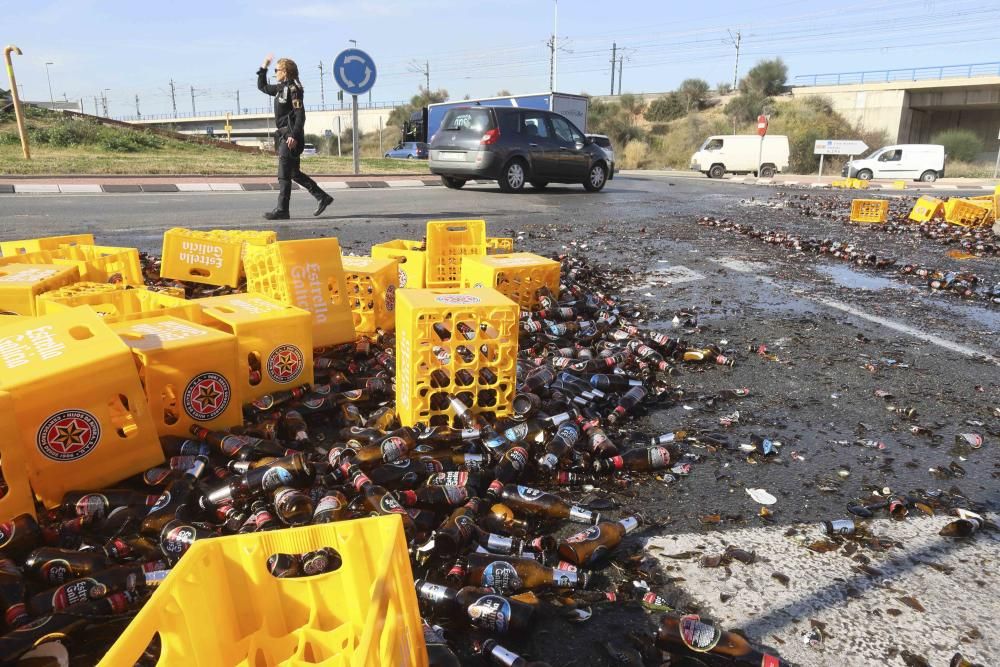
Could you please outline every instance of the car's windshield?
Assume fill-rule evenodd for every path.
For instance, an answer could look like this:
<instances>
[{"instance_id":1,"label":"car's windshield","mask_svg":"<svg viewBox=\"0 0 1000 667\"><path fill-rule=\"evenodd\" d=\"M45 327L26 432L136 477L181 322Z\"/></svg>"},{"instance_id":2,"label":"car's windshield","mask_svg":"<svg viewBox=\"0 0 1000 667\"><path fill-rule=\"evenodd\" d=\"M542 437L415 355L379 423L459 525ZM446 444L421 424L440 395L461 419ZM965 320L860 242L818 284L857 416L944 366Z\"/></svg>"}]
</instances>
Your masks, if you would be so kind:
<instances>
[{"instance_id":1,"label":"car's windshield","mask_svg":"<svg viewBox=\"0 0 1000 667\"><path fill-rule=\"evenodd\" d=\"M464 131L484 132L489 129L490 121L490 116L488 111L484 109L456 109L448 111L442 123L442 128L447 131Z\"/></svg>"},{"instance_id":2,"label":"car's windshield","mask_svg":"<svg viewBox=\"0 0 1000 667\"><path fill-rule=\"evenodd\" d=\"M708 139L702 146L700 150L717 150L722 148L723 144L723 139L714 138L712 139Z\"/></svg>"}]
</instances>

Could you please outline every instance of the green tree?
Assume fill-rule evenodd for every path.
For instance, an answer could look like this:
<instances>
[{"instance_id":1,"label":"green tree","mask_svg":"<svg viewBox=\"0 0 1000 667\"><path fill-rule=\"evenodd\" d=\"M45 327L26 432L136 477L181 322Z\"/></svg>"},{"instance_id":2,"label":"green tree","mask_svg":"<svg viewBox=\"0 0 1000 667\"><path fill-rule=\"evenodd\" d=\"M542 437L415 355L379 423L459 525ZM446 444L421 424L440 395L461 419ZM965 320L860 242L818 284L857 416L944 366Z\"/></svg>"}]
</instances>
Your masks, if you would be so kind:
<instances>
[{"instance_id":1,"label":"green tree","mask_svg":"<svg viewBox=\"0 0 1000 667\"><path fill-rule=\"evenodd\" d=\"M965 129L950 129L934 134L930 143L944 145L946 155L951 159L967 162L975 161L979 154L983 149L983 143L981 139L975 132Z\"/></svg>"},{"instance_id":2,"label":"green tree","mask_svg":"<svg viewBox=\"0 0 1000 667\"><path fill-rule=\"evenodd\" d=\"M733 87L730 83L726 82L721 82L716 85L716 90L719 95L726 95L732 92Z\"/></svg>"},{"instance_id":3,"label":"green tree","mask_svg":"<svg viewBox=\"0 0 1000 667\"><path fill-rule=\"evenodd\" d=\"M685 105L685 112L689 114L692 109L699 109L707 96L708 92L710 88L708 83L701 79L692 78L684 80L679 87L678 92L683 100Z\"/></svg>"},{"instance_id":4,"label":"green tree","mask_svg":"<svg viewBox=\"0 0 1000 667\"><path fill-rule=\"evenodd\" d=\"M619 97L619 104L623 111L628 114L630 123L634 124L638 118L642 115L646 107L644 99L633 94L624 94Z\"/></svg>"},{"instance_id":5,"label":"green tree","mask_svg":"<svg viewBox=\"0 0 1000 667\"><path fill-rule=\"evenodd\" d=\"M511 96L512 94L509 90L505 89L500 89L502 90L497 91L495 95L495 97L504 97Z\"/></svg>"},{"instance_id":6,"label":"green tree","mask_svg":"<svg viewBox=\"0 0 1000 667\"><path fill-rule=\"evenodd\" d=\"M624 109L621 104L604 102L597 100L591 99L588 108L588 132L607 135L615 146L623 147L633 140L645 140L645 133L641 128L634 124L634 118L629 110Z\"/></svg>"},{"instance_id":7,"label":"green tree","mask_svg":"<svg viewBox=\"0 0 1000 667\"><path fill-rule=\"evenodd\" d=\"M449 96L447 90L443 89L431 91L421 86L418 89L418 94L413 96L408 104L402 105L394 108L389 117L386 125L391 125L402 128L404 122L409 120L413 112L429 104L438 103L447 101Z\"/></svg>"},{"instance_id":8,"label":"green tree","mask_svg":"<svg viewBox=\"0 0 1000 667\"><path fill-rule=\"evenodd\" d=\"M757 91L752 90L743 93L734 98L727 103L724 109L725 115L739 123L748 123L754 121L762 111L764 107L771 103L771 99L765 95Z\"/></svg>"},{"instance_id":9,"label":"green tree","mask_svg":"<svg viewBox=\"0 0 1000 667\"><path fill-rule=\"evenodd\" d=\"M679 118L685 114L685 105L681 98L680 94L676 92L672 92L658 98L651 102L645 114L645 118L651 122L663 123Z\"/></svg>"},{"instance_id":10,"label":"green tree","mask_svg":"<svg viewBox=\"0 0 1000 667\"><path fill-rule=\"evenodd\" d=\"M762 60L757 63L740 82L739 88L741 93L745 94L753 92L765 96L771 96L779 94L783 91L787 78L787 67L780 57L772 60Z\"/></svg>"}]
</instances>

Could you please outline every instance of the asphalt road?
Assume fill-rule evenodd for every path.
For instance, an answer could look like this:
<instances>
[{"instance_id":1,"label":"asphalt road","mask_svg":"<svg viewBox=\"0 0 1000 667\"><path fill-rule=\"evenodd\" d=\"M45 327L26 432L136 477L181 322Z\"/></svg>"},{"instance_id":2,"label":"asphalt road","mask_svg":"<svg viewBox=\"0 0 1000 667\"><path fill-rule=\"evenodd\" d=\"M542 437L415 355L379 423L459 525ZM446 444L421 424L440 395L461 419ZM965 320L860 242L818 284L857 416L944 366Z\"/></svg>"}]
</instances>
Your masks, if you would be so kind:
<instances>
[{"instance_id":1,"label":"asphalt road","mask_svg":"<svg viewBox=\"0 0 1000 667\"><path fill-rule=\"evenodd\" d=\"M945 665L957 649L985 664L1000 664L1000 651L990 617L1000 610L997 534L984 532L957 548L936 535L942 521L911 514L904 523L885 522L885 510L878 513L872 529L899 542L886 553L867 553L881 575L861 586L849 578L852 561L840 553L819 555L789 542L789 529L818 538L816 521L847 517L846 506L887 487L891 495L945 492L994 514L1000 507L1000 305L928 290L925 283L899 274L898 267L907 263L976 273L987 286L1000 283L998 258L954 259L943 242L846 224L851 195L715 182L700 178L615 178L601 194L586 195L580 187L557 187L510 196L487 184L456 192L440 188L342 190L323 219L312 218L313 201L303 191L292 195L293 220L275 226L259 216L274 205L275 193L222 193L114 195L16 195L0 197L0 240L90 231L104 244L158 252L163 231L172 227L274 229L283 240L336 235L345 251L365 254L373 242L421 238L426 219L484 218L491 236L515 236L519 251L578 254L597 264L629 269L632 277L612 289L645 309L648 326L694 342L715 342L734 353L735 368L692 366L670 379L685 392L681 400L653 408L628 431L611 436L624 444L676 429L723 431L730 447L691 450L701 458L687 478L637 487L629 498L619 498L621 516L637 510L662 526L640 534L640 546L662 562L668 576L664 590L727 625L746 627L750 637L797 665ZM766 243L763 239L697 223L702 216L726 218L767 230L854 243L860 250L896 259L895 267L875 270ZM549 628L519 645L555 664L559 646L566 641L605 644L611 640L594 622ZM675 554L721 549L724 543L756 549L760 559L745 572L700 569ZM776 457L751 461L736 448L754 435L783 442ZM698 396L745 385L751 396L724 404L707 405ZM767 521L744 489L763 488L778 498ZM981 450L956 443L956 436L970 431L984 436ZM584 664L622 664L612 653L596 651ZM818 627L836 628L816 643L801 639ZM917 612L897 599L914 595L927 603ZM738 421L725 428L718 419L739 410ZM887 409L889 405L916 410L910 419ZM884 450L862 446L863 440L884 442ZM926 427L928 434L911 434L910 426ZM875 397L875 390L890 392L892 400Z\"/></svg>"}]
</instances>

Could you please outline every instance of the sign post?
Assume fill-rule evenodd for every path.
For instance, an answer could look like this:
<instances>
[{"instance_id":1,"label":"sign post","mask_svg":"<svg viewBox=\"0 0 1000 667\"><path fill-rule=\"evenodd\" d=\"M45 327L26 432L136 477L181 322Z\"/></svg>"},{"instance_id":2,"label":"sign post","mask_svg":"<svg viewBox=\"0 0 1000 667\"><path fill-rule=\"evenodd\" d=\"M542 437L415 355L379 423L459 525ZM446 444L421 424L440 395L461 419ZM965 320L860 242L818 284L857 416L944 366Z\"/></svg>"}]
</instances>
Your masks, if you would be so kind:
<instances>
[{"instance_id":1,"label":"sign post","mask_svg":"<svg viewBox=\"0 0 1000 667\"><path fill-rule=\"evenodd\" d=\"M377 70L374 61L368 54L361 50L352 48L344 50L335 57L333 64L333 73L335 81L342 90L352 96L352 136L353 170L355 175L360 174L360 154L358 120L358 96L371 90L376 80Z\"/></svg>"},{"instance_id":2,"label":"sign post","mask_svg":"<svg viewBox=\"0 0 1000 667\"><path fill-rule=\"evenodd\" d=\"M757 132L760 137L759 149L757 165L758 166L757 173L757 178L761 178L761 169L762 157L763 143L768 127L768 118L762 114L758 116L757 123Z\"/></svg>"},{"instance_id":3,"label":"sign post","mask_svg":"<svg viewBox=\"0 0 1000 667\"><path fill-rule=\"evenodd\" d=\"M998 176L998 172L1000 172L1000 149L998 149L998 155L997 160L994 171L993 177L995 180ZM998 134L998 139L1000 139L1000 134Z\"/></svg>"},{"instance_id":4,"label":"sign post","mask_svg":"<svg viewBox=\"0 0 1000 667\"><path fill-rule=\"evenodd\" d=\"M4 56L7 72L11 87L10 91L15 112L16 122L20 137L24 159L29 160L31 159L27 132L25 128L24 115L22 108L12 62L10 55L12 52L18 55L22 55L22 51L17 47L13 45L9 45L4 50Z\"/></svg>"},{"instance_id":5,"label":"sign post","mask_svg":"<svg viewBox=\"0 0 1000 667\"><path fill-rule=\"evenodd\" d=\"M857 140L816 140L814 146L814 155L820 155L820 159L819 172L816 180L819 181L822 175L823 163L825 155L847 155L849 160L856 154L860 154L869 149L863 141Z\"/></svg>"}]
</instances>

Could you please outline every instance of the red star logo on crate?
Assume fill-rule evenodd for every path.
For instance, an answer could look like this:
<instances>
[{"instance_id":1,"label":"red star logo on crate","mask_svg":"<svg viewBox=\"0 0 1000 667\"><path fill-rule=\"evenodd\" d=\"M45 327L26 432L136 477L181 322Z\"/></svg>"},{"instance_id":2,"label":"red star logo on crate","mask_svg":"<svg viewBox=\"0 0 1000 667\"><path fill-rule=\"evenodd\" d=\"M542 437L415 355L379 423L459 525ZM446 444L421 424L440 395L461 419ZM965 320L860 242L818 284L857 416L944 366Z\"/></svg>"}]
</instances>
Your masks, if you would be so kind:
<instances>
[{"instance_id":1,"label":"red star logo on crate","mask_svg":"<svg viewBox=\"0 0 1000 667\"><path fill-rule=\"evenodd\" d=\"M99 442L101 431L99 421L91 414L81 410L63 410L48 418L39 429L37 436L37 445L42 454L51 459L59 461L71 461L80 459L90 453Z\"/></svg>"},{"instance_id":2,"label":"red star logo on crate","mask_svg":"<svg viewBox=\"0 0 1000 667\"><path fill-rule=\"evenodd\" d=\"M228 406L231 398L231 388L225 377L218 373L212 372L207 372L198 375L190 381L185 390L183 403L185 411L191 418L200 421L207 421L216 418L222 414Z\"/></svg>"},{"instance_id":3,"label":"red star logo on crate","mask_svg":"<svg viewBox=\"0 0 1000 667\"><path fill-rule=\"evenodd\" d=\"M302 372L304 365L304 356L299 348L290 344L286 344L275 349L269 357L267 366L268 374L273 381L281 383L288 383L296 379Z\"/></svg>"}]
</instances>

